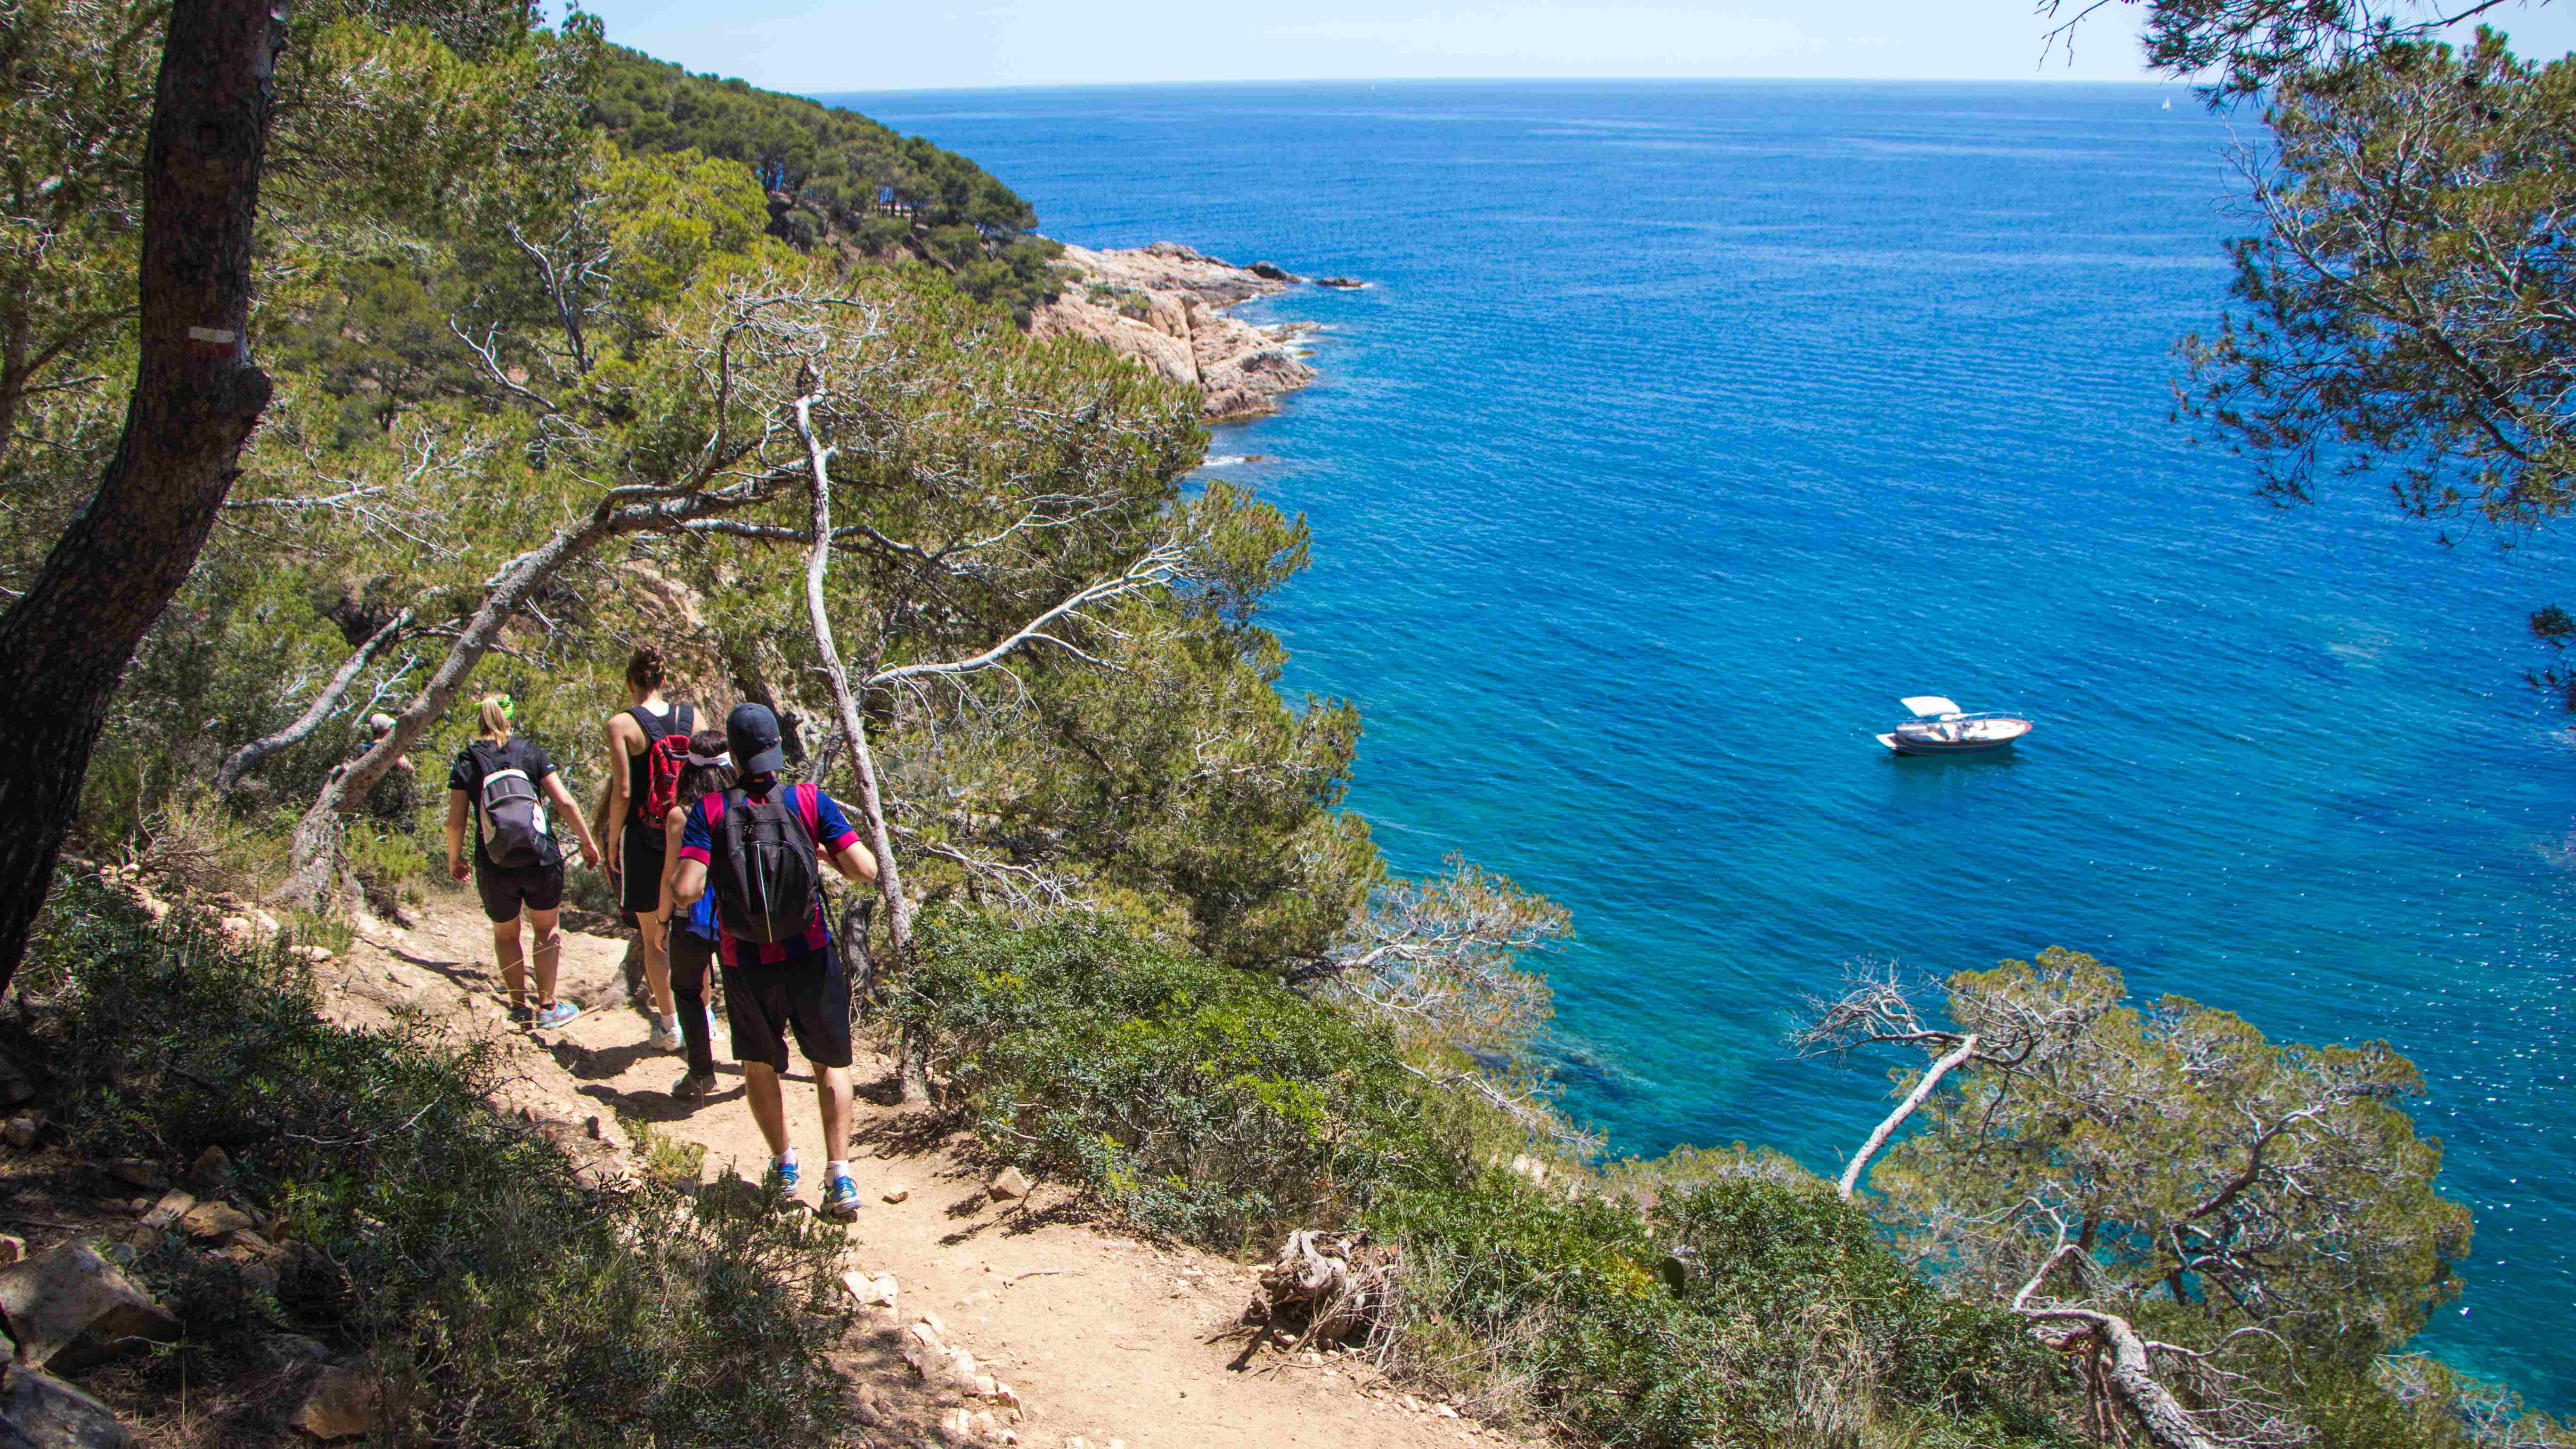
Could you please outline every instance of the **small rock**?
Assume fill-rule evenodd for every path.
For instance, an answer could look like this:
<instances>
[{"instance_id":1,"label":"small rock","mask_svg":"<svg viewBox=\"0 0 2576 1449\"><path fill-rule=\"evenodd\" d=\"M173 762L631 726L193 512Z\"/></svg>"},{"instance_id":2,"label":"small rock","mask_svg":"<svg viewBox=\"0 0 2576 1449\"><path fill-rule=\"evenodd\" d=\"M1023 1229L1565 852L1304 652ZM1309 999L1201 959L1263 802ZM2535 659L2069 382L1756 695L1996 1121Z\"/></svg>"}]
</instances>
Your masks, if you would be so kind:
<instances>
[{"instance_id":1,"label":"small rock","mask_svg":"<svg viewBox=\"0 0 2576 1449\"><path fill-rule=\"evenodd\" d=\"M945 1333L944 1322L933 1312L925 1312L916 1321L917 1326L926 1327L934 1338L944 1339Z\"/></svg>"},{"instance_id":2,"label":"small rock","mask_svg":"<svg viewBox=\"0 0 2576 1449\"><path fill-rule=\"evenodd\" d=\"M313 965L320 966L329 964L336 959L335 954L326 948L315 945L305 945L295 948L293 954Z\"/></svg>"},{"instance_id":3,"label":"small rock","mask_svg":"<svg viewBox=\"0 0 2576 1449\"><path fill-rule=\"evenodd\" d=\"M1252 263L1246 269L1254 275L1267 280L1283 282L1292 282L1299 279L1274 263L1265 260Z\"/></svg>"},{"instance_id":4,"label":"small rock","mask_svg":"<svg viewBox=\"0 0 2576 1449\"><path fill-rule=\"evenodd\" d=\"M169 1186L168 1174L159 1164L140 1159L120 1159L103 1163L104 1167L111 1175L132 1186L151 1189L158 1191Z\"/></svg>"},{"instance_id":5,"label":"small rock","mask_svg":"<svg viewBox=\"0 0 2576 1449\"><path fill-rule=\"evenodd\" d=\"M33 1146L42 1121L35 1114L19 1114L9 1119L4 1126L0 1126L0 1138L4 1138L12 1147L25 1148Z\"/></svg>"},{"instance_id":6,"label":"small rock","mask_svg":"<svg viewBox=\"0 0 2576 1449\"><path fill-rule=\"evenodd\" d=\"M266 1340L262 1347L269 1358L281 1366L289 1366L300 1363L326 1363L331 1355L327 1346L312 1337L296 1334L281 1334Z\"/></svg>"},{"instance_id":7,"label":"small rock","mask_svg":"<svg viewBox=\"0 0 2576 1449\"><path fill-rule=\"evenodd\" d=\"M988 1195L998 1201L1008 1201L1025 1198L1029 1191L1028 1179L1015 1167L1006 1167L989 1182L987 1188Z\"/></svg>"},{"instance_id":8,"label":"small rock","mask_svg":"<svg viewBox=\"0 0 2576 1449\"><path fill-rule=\"evenodd\" d=\"M960 1407L949 1410L943 1417L940 1423L941 1430L953 1439L962 1442L970 1438L973 1431L972 1417L966 1409Z\"/></svg>"},{"instance_id":9,"label":"small rock","mask_svg":"<svg viewBox=\"0 0 2576 1449\"><path fill-rule=\"evenodd\" d=\"M19 1262L25 1258L27 1251L25 1241L17 1235L0 1234L0 1267Z\"/></svg>"},{"instance_id":10,"label":"small rock","mask_svg":"<svg viewBox=\"0 0 2576 1449\"><path fill-rule=\"evenodd\" d=\"M223 1252L225 1256L244 1262L267 1261L280 1255L275 1244L253 1229L241 1229L226 1235L223 1241Z\"/></svg>"},{"instance_id":11,"label":"small rock","mask_svg":"<svg viewBox=\"0 0 2576 1449\"><path fill-rule=\"evenodd\" d=\"M889 1204L899 1204L908 1200L910 1193L906 1190L899 1189L883 1195L882 1200Z\"/></svg>"},{"instance_id":12,"label":"small rock","mask_svg":"<svg viewBox=\"0 0 2576 1449\"><path fill-rule=\"evenodd\" d=\"M381 1390L376 1379L346 1368L325 1367L315 1379L291 1419L292 1425L317 1439L330 1440L371 1432L382 1427Z\"/></svg>"},{"instance_id":13,"label":"small rock","mask_svg":"<svg viewBox=\"0 0 2576 1449\"><path fill-rule=\"evenodd\" d=\"M209 1146L193 1161L189 1174L189 1180L202 1186L217 1186L229 1181L232 1174L232 1160L221 1146Z\"/></svg>"},{"instance_id":14,"label":"small rock","mask_svg":"<svg viewBox=\"0 0 2576 1449\"><path fill-rule=\"evenodd\" d=\"M977 1411L972 1415L970 1420L973 1431L980 1437L990 1440L998 1439L1003 1432L993 1414L988 1411Z\"/></svg>"},{"instance_id":15,"label":"small rock","mask_svg":"<svg viewBox=\"0 0 2576 1449\"><path fill-rule=\"evenodd\" d=\"M12 1062L0 1058L0 1103L15 1105L31 1100L37 1093L31 1080Z\"/></svg>"},{"instance_id":16,"label":"small rock","mask_svg":"<svg viewBox=\"0 0 2576 1449\"><path fill-rule=\"evenodd\" d=\"M897 1282L891 1273L869 1275L853 1270L842 1275L843 1284L861 1306L895 1307L897 1300Z\"/></svg>"},{"instance_id":17,"label":"small rock","mask_svg":"<svg viewBox=\"0 0 2576 1449\"><path fill-rule=\"evenodd\" d=\"M168 1340L178 1333L177 1319L131 1280L92 1240L77 1239L0 1270L0 1309L18 1343L19 1359L30 1367L42 1367L59 1358L67 1369L107 1357L121 1347L140 1339Z\"/></svg>"},{"instance_id":18,"label":"small rock","mask_svg":"<svg viewBox=\"0 0 2576 1449\"><path fill-rule=\"evenodd\" d=\"M975 1397L989 1399L997 1396L998 1381L988 1374L978 1373L972 1377L967 1389Z\"/></svg>"},{"instance_id":19,"label":"small rock","mask_svg":"<svg viewBox=\"0 0 2576 1449\"><path fill-rule=\"evenodd\" d=\"M1334 275L1316 278L1314 284L1323 287L1339 289L1355 289L1365 287L1365 283L1359 279L1341 275Z\"/></svg>"},{"instance_id":20,"label":"small rock","mask_svg":"<svg viewBox=\"0 0 2576 1449\"><path fill-rule=\"evenodd\" d=\"M219 1201L199 1202L179 1218L179 1225L193 1237L204 1239L221 1238L231 1234L255 1229L255 1224L250 1217L228 1204Z\"/></svg>"},{"instance_id":21,"label":"small rock","mask_svg":"<svg viewBox=\"0 0 2576 1449\"><path fill-rule=\"evenodd\" d=\"M266 1262L253 1261L240 1263L238 1271L244 1283L257 1290L273 1297L279 1288L280 1278L277 1268Z\"/></svg>"},{"instance_id":22,"label":"small rock","mask_svg":"<svg viewBox=\"0 0 2576 1449\"><path fill-rule=\"evenodd\" d=\"M1438 1416L1453 1419L1459 1417L1456 1409L1450 1404L1444 1401L1432 1404L1432 1411Z\"/></svg>"},{"instance_id":23,"label":"small rock","mask_svg":"<svg viewBox=\"0 0 2576 1449\"><path fill-rule=\"evenodd\" d=\"M590 1139L594 1141L604 1140L603 1126L601 1118L595 1114L586 1118L585 1129Z\"/></svg>"},{"instance_id":24,"label":"small rock","mask_svg":"<svg viewBox=\"0 0 2576 1449\"><path fill-rule=\"evenodd\" d=\"M0 1385L0 1442L32 1449L125 1449L132 1436L105 1405L78 1388L41 1371L12 1364L5 1369L5 1383Z\"/></svg>"},{"instance_id":25,"label":"small rock","mask_svg":"<svg viewBox=\"0 0 2576 1449\"><path fill-rule=\"evenodd\" d=\"M977 1363L972 1354L964 1349L952 1347L943 1365L943 1371L950 1386L961 1392L972 1392L979 1375Z\"/></svg>"}]
</instances>

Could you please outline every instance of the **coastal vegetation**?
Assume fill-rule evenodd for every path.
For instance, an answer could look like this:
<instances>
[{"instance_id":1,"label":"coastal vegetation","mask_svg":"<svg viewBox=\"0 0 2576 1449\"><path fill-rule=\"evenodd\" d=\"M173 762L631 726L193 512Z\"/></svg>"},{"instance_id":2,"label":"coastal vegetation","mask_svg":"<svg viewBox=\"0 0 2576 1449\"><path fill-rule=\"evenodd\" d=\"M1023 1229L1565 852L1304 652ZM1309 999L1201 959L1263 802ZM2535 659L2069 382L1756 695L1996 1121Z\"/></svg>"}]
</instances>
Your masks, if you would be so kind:
<instances>
[{"instance_id":1,"label":"coastal vegetation","mask_svg":"<svg viewBox=\"0 0 2576 1449\"><path fill-rule=\"evenodd\" d=\"M1290 1233L1335 1233L1352 1292L1260 1328L1325 1335L1500 1416L1612 1445L2553 1445L2567 1432L2405 1349L2454 1284L2469 1228L2402 1105L2418 1083L2387 1048L2282 1045L2213 1006L2130 1002L2115 970L2063 950L1925 985L1875 974L1816 1007L1808 1048L1915 1050L1894 1115L1834 1183L1757 1146L1610 1163L1556 1107L1540 1051L1551 1000L1530 959L1571 929L1563 909L1470 862L1395 880L1343 796L1361 723L1346 703L1287 699L1263 603L1307 562L1304 523L1227 484L1183 488L1207 442L1192 392L1079 339L1032 340L1024 318L1056 283L1028 206L967 161L854 116L619 51L582 15L543 28L514 3L269 7L26 0L8 11L9 283L0 312L1 661L36 713L0 798L29 828L0 863L0 956L71 1145L100 1157L227 1153L335 1272L249 1291L146 1256L188 1333L149 1373L206 1375L252 1324L366 1349L424 1441L507 1444L824 1440L839 1430L815 1289L832 1250L755 1196L599 1185L489 1110L489 1062L427 1040L329 1029L287 962L147 920L71 869L38 919L64 840L177 888L266 894L318 937L430 890L433 802L380 796L407 754L435 760L462 741L461 692L503 690L532 736L585 739L630 643L657 642L691 695L768 702L788 724L793 767L858 801L885 862L883 1022L907 1042L913 1089L1009 1163L1079 1186L1097 1211L1152 1233L1259 1257ZM2562 511L2549 399L2500 404L2477 368L2533 329L2434 349L2295 268L2308 250L2249 242L2239 294L2274 310L2197 352L2205 417L2282 456L2290 495L2328 442L2408 455L2409 505L2530 522ZM2457 142L2478 155L2546 153L2561 76L2412 43L2271 65L2293 169L2474 89ZM2542 222L2502 197L2441 202L2410 223L2438 241ZM2238 11L2159 5L2151 33L2203 65L2194 18ZM563 1349L542 1377L505 1352L541 1322ZM181 154L198 133L233 136L220 175ZM2330 211L2358 185L2282 182Z\"/></svg>"}]
</instances>

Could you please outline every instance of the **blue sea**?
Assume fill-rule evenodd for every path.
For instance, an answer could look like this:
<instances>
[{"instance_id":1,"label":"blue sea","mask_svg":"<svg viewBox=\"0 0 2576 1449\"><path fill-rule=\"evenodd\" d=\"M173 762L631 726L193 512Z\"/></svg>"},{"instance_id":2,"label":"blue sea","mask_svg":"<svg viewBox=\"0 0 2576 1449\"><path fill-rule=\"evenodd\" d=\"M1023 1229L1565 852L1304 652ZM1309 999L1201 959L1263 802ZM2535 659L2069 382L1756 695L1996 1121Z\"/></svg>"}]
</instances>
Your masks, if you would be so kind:
<instances>
[{"instance_id":1,"label":"blue sea","mask_svg":"<svg viewBox=\"0 0 2576 1449\"><path fill-rule=\"evenodd\" d=\"M2260 128L2151 85L1391 84L910 93L832 98L971 155L1034 202L1050 234L1097 247L1182 239L1220 257L1365 278L1360 292L1302 290L1256 305L1254 320L1311 319L1321 381L1269 418L1218 432L1211 468L1310 520L1316 561L1271 617L1296 654L1289 685L1357 701L1368 723L1352 798L1399 870L1423 874L1457 851L1566 903L1581 939L1548 959L1573 1110L1623 1154L1738 1140L1775 1144L1829 1172L1884 1109L1888 1061L1797 1060L1782 1043L1795 1004L1855 961L1890 958L1935 974L2066 944L2117 965L2140 995L2179 993L2233 1009L2278 1039L2391 1041L2423 1068L2419 1123L2447 1147L2446 1187L2478 1214L2465 1295L2439 1311L2429 1344L2555 1409L2576 1409L2576 1088L2568 1081L2576 767L2565 716L2527 686L2527 611L2561 596L2565 550L2403 520L2366 478L2290 512L2254 500L2247 465L2170 419L2178 336L2217 325L2228 301L2223 240L2244 230L2228 153ZM1919 692L2038 720L2015 756L1979 761L1896 760L1872 741Z\"/></svg>"}]
</instances>

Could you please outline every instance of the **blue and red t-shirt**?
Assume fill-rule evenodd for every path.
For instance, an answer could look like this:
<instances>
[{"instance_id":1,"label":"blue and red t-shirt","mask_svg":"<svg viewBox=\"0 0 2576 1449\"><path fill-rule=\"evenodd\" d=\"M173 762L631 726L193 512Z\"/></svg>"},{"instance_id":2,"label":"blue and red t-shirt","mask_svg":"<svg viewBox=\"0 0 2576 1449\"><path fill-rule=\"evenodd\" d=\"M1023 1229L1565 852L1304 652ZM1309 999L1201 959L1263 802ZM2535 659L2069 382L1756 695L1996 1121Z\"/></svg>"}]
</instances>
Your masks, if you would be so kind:
<instances>
[{"instance_id":1,"label":"blue and red t-shirt","mask_svg":"<svg viewBox=\"0 0 2576 1449\"><path fill-rule=\"evenodd\" d=\"M720 958L726 966L766 966L788 964L829 948L830 934L818 892L812 926L803 936L789 941L762 943L739 940L723 926L718 912ZM789 786L791 807L797 811L814 839L830 854L839 854L860 841L839 804L810 782ZM708 794L694 804L685 820L680 858L710 865L713 827L723 816L726 801L721 794ZM776 782L743 787L750 798L765 799Z\"/></svg>"}]
</instances>

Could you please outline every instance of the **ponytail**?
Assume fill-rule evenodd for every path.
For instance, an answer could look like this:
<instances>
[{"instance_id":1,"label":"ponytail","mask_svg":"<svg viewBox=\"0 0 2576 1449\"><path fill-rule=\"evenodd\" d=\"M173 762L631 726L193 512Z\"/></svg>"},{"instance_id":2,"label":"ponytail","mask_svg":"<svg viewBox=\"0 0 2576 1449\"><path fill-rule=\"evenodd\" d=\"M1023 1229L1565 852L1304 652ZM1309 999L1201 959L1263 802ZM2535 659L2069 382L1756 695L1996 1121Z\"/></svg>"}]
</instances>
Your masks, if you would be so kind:
<instances>
[{"instance_id":1,"label":"ponytail","mask_svg":"<svg viewBox=\"0 0 2576 1449\"><path fill-rule=\"evenodd\" d=\"M479 709L479 737L493 744L506 744L512 735L511 702L506 696L492 695L482 699Z\"/></svg>"}]
</instances>

